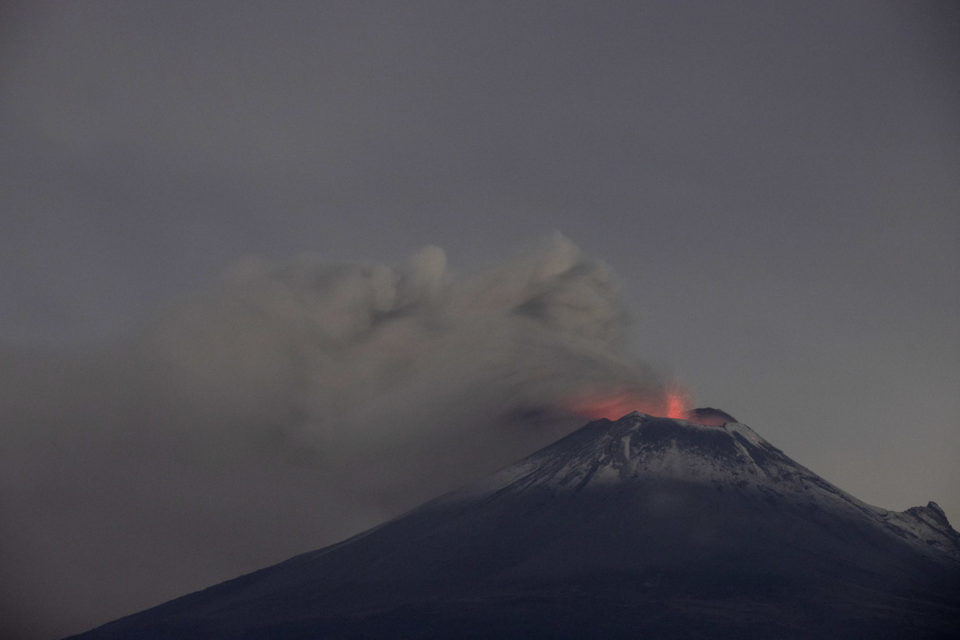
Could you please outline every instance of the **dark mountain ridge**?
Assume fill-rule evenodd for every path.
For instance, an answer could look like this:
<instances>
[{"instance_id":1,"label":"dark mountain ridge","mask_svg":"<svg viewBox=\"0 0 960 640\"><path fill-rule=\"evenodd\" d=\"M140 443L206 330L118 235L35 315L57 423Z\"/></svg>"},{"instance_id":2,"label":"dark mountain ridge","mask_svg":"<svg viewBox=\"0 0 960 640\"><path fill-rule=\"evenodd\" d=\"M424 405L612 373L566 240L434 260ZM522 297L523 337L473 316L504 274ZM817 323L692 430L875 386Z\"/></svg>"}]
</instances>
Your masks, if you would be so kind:
<instances>
[{"instance_id":1,"label":"dark mountain ridge","mask_svg":"<svg viewBox=\"0 0 960 640\"><path fill-rule=\"evenodd\" d=\"M488 478L426 504L401 517L345 541L113 622L76 638L487 638L637 638L735 638L892 637L947 638L960 626L960 538L935 503L898 513L872 507L841 491L786 456L746 426L729 420L717 427L632 413L616 421L598 420Z\"/></svg>"}]
</instances>

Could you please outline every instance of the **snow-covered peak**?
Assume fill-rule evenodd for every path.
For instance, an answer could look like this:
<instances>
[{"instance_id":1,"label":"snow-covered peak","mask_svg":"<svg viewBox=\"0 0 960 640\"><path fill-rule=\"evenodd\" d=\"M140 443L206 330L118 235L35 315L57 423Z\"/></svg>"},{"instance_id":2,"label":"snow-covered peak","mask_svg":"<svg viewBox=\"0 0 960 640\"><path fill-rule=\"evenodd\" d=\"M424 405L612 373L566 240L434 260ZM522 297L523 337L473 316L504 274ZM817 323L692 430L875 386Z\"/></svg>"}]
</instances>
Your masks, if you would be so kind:
<instances>
[{"instance_id":1,"label":"snow-covered peak","mask_svg":"<svg viewBox=\"0 0 960 640\"><path fill-rule=\"evenodd\" d=\"M487 492L493 493L513 484L512 490L548 489L563 491L620 483L639 482L646 478L681 478L689 481L730 483L755 485L783 475L782 467L799 467L747 426L736 422L728 422L719 427L686 420L663 418L634 411L617 420L599 419L591 422L568 436L488 478L452 495L450 499L472 498Z\"/></svg>"},{"instance_id":2,"label":"snow-covered peak","mask_svg":"<svg viewBox=\"0 0 960 640\"><path fill-rule=\"evenodd\" d=\"M439 499L434 505L489 499L494 496L542 494L560 495L595 490L628 490L666 483L679 483L742 495L745 499L785 505L817 517L825 512L856 520L864 520L928 552L932 550L960 559L960 539L935 503L897 513L866 504L797 463L750 428L718 410L710 409L710 416L721 414L732 419L714 427L695 421L657 417L634 411L614 421L599 418L551 445L477 483Z\"/></svg>"},{"instance_id":3,"label":"snow-covered peak","mask_svg":"<svg viewBox=\"0 0 960 640\"><path fill-rule=\"evenodd\" d=\"M688 481L746 485L769 485L807 471L792 461L746 426L736 422L728 422L718 427L691 421L656 417L633 411L616 421L598 420L525 460L524 466L531 465L537 469L527 480L531 486L549 486L555 489L581 489L599 484L639 482L650 478L681 478Z\"/></svg>"}]
</instances>

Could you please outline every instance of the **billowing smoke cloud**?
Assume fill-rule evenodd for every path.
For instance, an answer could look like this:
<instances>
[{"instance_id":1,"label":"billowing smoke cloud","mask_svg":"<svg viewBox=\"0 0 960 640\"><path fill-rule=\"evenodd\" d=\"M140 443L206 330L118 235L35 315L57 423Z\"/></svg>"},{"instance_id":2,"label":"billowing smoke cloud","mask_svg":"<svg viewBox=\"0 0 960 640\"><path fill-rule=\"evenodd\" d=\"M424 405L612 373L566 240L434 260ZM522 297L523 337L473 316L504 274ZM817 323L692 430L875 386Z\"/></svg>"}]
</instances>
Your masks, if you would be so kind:
<instances>
[{"instance_id":1,"label":"billowing smoke cloud","mask_svg":"<svg viewBox=\"0 0 960 640\"><path fill-rule=\"evenodd\" d=\"M69 633L333 541L522 456L584 421L564 410L569 399L616 391L655 403L663 400L664 384L650 369L621 355L625 319L614 275L604 264L588 259L569 241L558 234L528 255L467 278L450 274L443 250L427 246L399 268L373 264L334 265L308 255L279 266L253 260L237 266L205 291L172 307L131 344L92 357L6 353L0 403L6 443L0 454L0 572L0 618L43 636Z\"/></svg>"}]
</instances>

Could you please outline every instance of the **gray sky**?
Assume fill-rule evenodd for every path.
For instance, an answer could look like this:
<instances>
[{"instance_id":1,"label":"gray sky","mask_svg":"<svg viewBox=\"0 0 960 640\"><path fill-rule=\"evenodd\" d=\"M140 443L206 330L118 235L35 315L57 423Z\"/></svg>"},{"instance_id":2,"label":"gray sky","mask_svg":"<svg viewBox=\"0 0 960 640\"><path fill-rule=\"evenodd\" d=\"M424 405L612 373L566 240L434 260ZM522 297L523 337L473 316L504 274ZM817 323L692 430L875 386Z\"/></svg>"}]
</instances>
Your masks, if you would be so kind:
<instances>
[{"instance_id":1,"label":"gray sky","mask_svg":"<svg viewBox=\"0 0 960 640\"><path fill-rule=\"evenodd\" d=\"M33 400L5 399L28 430L42 421L46 430L20 457L23 483L59 444L58 417L77 407L64 424L100 424L105 401L97 379L122 387L122 374L93 375L82 359L135 342L182 303L252 256L280 266L307 252L315 262L401 264L427 244L442 247L457 292L442 317L478 336L458 300L499 285L557 259L584 277L562 292L601 314L561 329L571 335L617 316L609 308L625 302L636 319L622 336L632 354L685 381L697 404L724 408L823 477L874 505L898 509L937 500L955 524L960 520L960 43L960 12L949 2L868 2L186 3L6 3L0 14L0 186L4 233L0 235L0 337L9 378L74 367L85 385L18 386ZM314 546L307 531L271 554L243 552L190 575L167 576L163 592L143 587L139 607L329 541L377 517L342 510L328 514ZM606 337L591 332L592 343L543 362L573 366L587 352L598 369L618 359ZM85 619L77 612L49 624L46 633L68 633L126 612L122 607ZM583 258L565 244L535 258L517 258L558 230L580 248ZM34 494L21 492L57 528L56 489ZM314 267L256 274L266 288L327 269ZM415 262L390 277L428 283L436 265ZM71 479L102 464L102 452L71 460ZM221 323L236 302L227 291L223 305L199 315ZM616 302L589 292L606 289L610 272L620 279ZM535 391L539 402L566 389L567 380ZM91 591L79 569L67 580L76 592ZM287 507L300 510L312 491L300 488ZM65 586L60 610L80 609ZM429 307L433 294L400 292ZM509 293L533 301L543 287ZM88 528L93 538L102 512L93 510ZM27 627L44 607L31 602ZM420 488L395 504L430 492Z\"/></svg>"}]
</instances>

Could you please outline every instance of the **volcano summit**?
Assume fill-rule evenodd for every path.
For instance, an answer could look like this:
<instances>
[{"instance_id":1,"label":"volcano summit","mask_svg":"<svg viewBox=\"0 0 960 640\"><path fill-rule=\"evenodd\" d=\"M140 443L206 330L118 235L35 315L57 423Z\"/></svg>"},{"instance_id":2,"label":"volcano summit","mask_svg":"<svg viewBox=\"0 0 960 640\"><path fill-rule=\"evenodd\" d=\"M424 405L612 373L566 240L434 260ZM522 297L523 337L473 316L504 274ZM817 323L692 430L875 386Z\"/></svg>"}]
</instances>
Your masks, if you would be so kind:
<instances>
[{"instance_id":1,"label":"volcano summit","mask_svg":"<svg viewBox=\"0 0 960 640\"><path fill-rule=\"evenodd\" d=\"M399 518L343 542L178 599L75 637L88 640L112 638L741 638L952 637L960 627L960 537L935 503L898 513L870 506L843 492L795 462L730 415L711 409L689 414L710 424L630 413L616 421L598 420L482 481L428 503Z\"/></svg>"}]
</instances>

